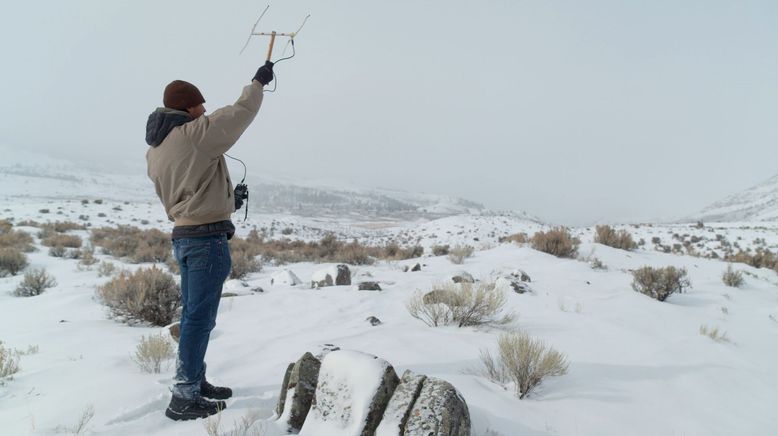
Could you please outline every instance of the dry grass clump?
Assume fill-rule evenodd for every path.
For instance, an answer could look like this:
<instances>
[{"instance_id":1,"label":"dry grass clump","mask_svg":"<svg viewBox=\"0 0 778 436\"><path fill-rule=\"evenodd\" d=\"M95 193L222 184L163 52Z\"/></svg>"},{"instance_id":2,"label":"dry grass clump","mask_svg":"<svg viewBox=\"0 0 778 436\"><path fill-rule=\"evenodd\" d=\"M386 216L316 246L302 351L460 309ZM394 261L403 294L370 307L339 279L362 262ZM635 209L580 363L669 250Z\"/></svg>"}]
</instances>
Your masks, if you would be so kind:
<instances>
[{"instance_id":1,"label":"dry grass clump","mask_svg":"<svg viewBox=\"0 0 778 436\"><path fill-rule=\"evenodd\" d=\"M663 268L654 268L649 266L645 266L632 272L633 276L633 281L632 286L634 290L655 299L659 301L665 301L667 297L674 293L681 293L686 289L691 287L691 283L687 276L687 272L685 268L677 268L670 266Z\"/></svg>"},{"instance_id":2,"label":"dry grass clump","mask_svg":"<svg viewBox=\"0 0 778 436\"><path fill-rule=\"evenodd\" d=\"M235 279L241 279L249 274L261 271L261 264L257 257L260 253L256 246L245 240L237 237L233 237L229 244L232 264L232 268L230 274L230 278Z\"/></svg>"},{"instance_id":3,"label":"dry grass clump","mask_svg":"<svg viewBox=\"0 0 778 436\"><path fill-rule=\"evenodd\" d=\"M41 240L41 244L48 247L78 248L80 248L82 244L82 238L76 235L61 234L55 233Z\"/></svg>"},{"instance_id":4,"label":"dry grass clump","mask_svg":"<svg viewBox=\"0 0 778 436\"><path fill-rule=\"evenodd\" d=\"M56 280L45 271L42 267L41 269L34 269L25 273L23 281L20 283L14 291L14 295L22 297L27 297L40 295L47 289L56 286Z\"/></svg>"},{"instance_id":5,"label":"dry grass clump","mask_svg":"<svg viewBox=\"0 0 778 436\"><path fill-rule=\"evenodd\" d=\"M567 374L569 364L565 355L548 346L542 341L531 338L525 333L511 332L501 334L498 340L498 355L493 357L489 350L481 350L481 360L484 367L485 375L493 381L503 384L512 381L515 385L515 393L521 400L528 395L547 377Z\"/></svg>"},{"instance_id":6,"label":"dry grass clump","mask_svg":"<svg viewBox=\"0 0 778 436\"><path fill-rule=\"evenodd\" d=\"M435 256L441 256L448 255L450 251L450 246L448 245L434 245L431 247L432 253Z\"/></svg>"},{"instance_id":7,"label":"dry grass clump","mask_svg":"<svg viewBox=\"0 0 778 436\"><path fill-rule=\"evenodd\" d=\"M9 378L20 370L19 363L19 354L14 350L4 347L2 341L0 341L0 385L3 385L3 379Z\"/></svg>"},{"instance_id":8,"label":"dry grass clump","mask_svg":"<svg viewBox=\"0 0 778 436\"><path fill-rule=\"evenodd\" d=\"M580 240L572 236L567 228L561 227L557 227L546 232L540 231L535 233L530 241L533 249L547 253L558 257L569 258L576 258L578 251L578 247L580 244Z\"/></svg>"},{"instance_id":9,"label":"dry grass clump","mask_svg":"<svg viewBox=\"0 0 778 436\"><path fill-rule=\"evenodd\" d=\"M503 325L511 322L516 318L514 313L503 313L506 302L506 295L504 291L496 288L494 283L481 282L477 284L465 283L458 284L450 283L440 284L434 291L426 293L418 292L406 303L406 307L410 314L430 326L439 326L453 324L462 327L484 325Z\"/></svg>"},{"instance_id":10,"label":"dry grass clump","mask_svg":"<svg viewBox=\"0 0 778 436\"><path fill-rule=\"evenodd\" d=\"M403 247L393 241L383 246L371 246L363 245L355 240L348 242L338 240L334 234L325 235L321 240L308 242L296 240L283 239L279 240L265 240L254 229L244 241L252 246L252 252L256 253L262 257L263 261L273 261L278 264L302 262L331 263L344 263L354 265L365 265L374 263L375 259L396 260L402 260L419 257L423 254L423 247L417 246Z\"/></svg>"},{"instance_id":11,"label":"dry grass clump","mask_svg":"<svg viewBox=\"0 0 778 436\"><path fill-rule=\"evenodd\" d=\"M718 327L711 328L705 325L701 325L699 329L700 335L706 336L717 342L731 342L728 336L727 336L726 332L720 331Z\"/></svg>"},{"instance_id":12,"label":"dry grass clump","mask_svg":"<svg viewBox=\"0 0 778 436\"><path fill-rule=\"evenodd\" d=\"M162 334L152 334L148 336L143 336L137 346L132 359L140 368L144 372L157 374L161 372L163 363L176 357L176 352L174 346L168 338Z\"/></svg>"},{"instance_id":13,"label":"dry grass clump","mask_svg":"<svg viewBox=\"0 0 778 436\"><path fill-rule=\"evenodd\" d=\"M602 225L600 226L596 226L595 242L615 248L626 250L632 250L638 247L634 241L630 233L624 229L617 231L609 225Z\"/></svg>"},{"instance_id":14,"label":"dry grass clump","mask_svg":"<svg viewBox=\"0 0 778 436\"><path fill-rule=\"evenodd\" d=\"M116 316L124 316L146 321L155 325L162 326L170 324L173 320L176 310L180 303L180 290L172 275L153 265L151 268L141 268L132 273L125 271L121 272L109 282L99 287L97 293L102 302L108 306Z\"/></svg>"},{"instance_id":15,"label":"dry grass clump","mask_svg":"<svg viewBox=\"0 0 778 436\"><path fill-rule=\"evenodd\" d=\"M120 258L127 258L131 263L154 262L166 262L171 255L172 247L170 235L156 229L143 230L136 227L121 225L117 227L105 227L93 229L91 233L91 240L93 245L101 247L104 253Z\"/></svg>"},{"instance_id":16,"label":"dry grass clump","mask_svg":"<svg viewBox=\"0 0 778 436\"><path fill-rule=\"evenodd\" d=\"M518 233L501 237L497 241L501 243L512 242L520 245L525 244L529 242L529 238L526 232L520 232Z\"/></svg>"},{"instance_id":17,"label":"dry grass clump","mask_svg":"<svg viewBox=\"0 0 778 436\"><path fill-rule=\"evenodd\" d=\"M98 267L98 277L107 277L113 275L116 270L115 266L112 262L106 261L101 261Z\"/></svg>"},{"instance_id":18,"label":"dry grass clump","mask_svg":"<svg viewBox=\"0 0 778 436\"><path fill-rule=\"evenodd\" d=\"M220 413L211 416L203 421L203 425L208 436L264 436L267 431L266 423L262 420L261 412L257 410L249 410L241 419L233 421L233 429L226 431L221 431L221 422L222 414Z\"/></svg>"},{"instance_id":19,"label":"dry grass clump","mask_svg":"<svg viewBox=\"0 0 778 436\"><path fill-rule=\"evenodd\" d=\"M25 231L8 229L7 231L0 230L0 248L10 248L25 252L30 252L34 251L33 240L32 236Z\"/></svg>"},{"instance_id":20,"label":"dry grass clump","mask_svg":"<svg viewBox=\"0 0 778 436\"><path fill-rule=\"evenodd\" d=\"M10 232L13 227L13 223L10 221L6 219L2 219L1 221L0 219L0 234L4 234Z\"/></svg>"},{"instance_id":21,"label":"dry grass clump","mask_svg":"<svg viewBox=\"0 0 778 436\"><path fill-rule=\"evenodd\" d=\"M778 255L769 250L759 247L753 254L748 252L740 251L738 253L725 256L724 261L731 262L744 263L757 268L766 268L778 271Z\"/></svg>"},{"instance_id":22,"label":"dry grass clump","mask_svg":"<svg viewBox=\"0 0 778 436\"><path fill-rule=\"evenodd\" d=\"M28 265L27 256L17 248L13 247L4 247L0 249L0 278L9 275L16 275Z\"/></svg>"},{"instance_id":23,"label":"dry grass clump","mask_svg":"<svg viewBox=\"0 0 778 436\"><path fill-rule=\"evenodd\" d=\"M722 275L722 280L725 285L738 288L744 284L743 272L739 271L735 271L730 263L727 268L727 269Z\"/></svg>"},{"instance_id":24,"label":"dry grass clump","mask_svg":"<svg viewBox=\"0 0 778 436\"><path fill-rule=\"evenodd\" d=\"M462 264L466 258L472 257L474 250L474 248L470 246L459 246L459 245L452 248L448 254L448 258L452 263L457 264Z\"/></svg>"}]
</instances>

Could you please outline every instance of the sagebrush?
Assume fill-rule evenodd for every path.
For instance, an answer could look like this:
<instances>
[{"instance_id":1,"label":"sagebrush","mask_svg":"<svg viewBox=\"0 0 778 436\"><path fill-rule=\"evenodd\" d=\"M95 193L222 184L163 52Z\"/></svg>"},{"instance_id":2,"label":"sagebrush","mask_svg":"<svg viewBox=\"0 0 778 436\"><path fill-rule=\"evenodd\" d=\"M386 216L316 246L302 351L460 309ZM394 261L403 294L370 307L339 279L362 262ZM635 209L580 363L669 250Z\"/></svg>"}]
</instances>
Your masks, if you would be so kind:
<instances>
[{"instance_id":1,"label":"sagebrush","mask_svg":"<svg viewBox=\"0 0 778 436\"><path fill-rule=\"evenodd\" d=\"M595 233L595 242L615 248L626 250L632 250L638 247L637 245L628 231L622 229L617 231L609 225L597 225Z\"/></svg>"},{"instance_id":2,"label":"sagebrush","mask_svg":"<svg viewBox=\"0 0 778 436\"><path fill-rule=\"evenodd\" d=\"M20 370L19 363L19 356L17 352L4 346L2 341L0 341L0 385L2 385L4 379L9 378Z\"/></svg>"},{"instance_id":3,"label":"sagebrush","mask_svg":"<svg viewBox=\"0 0 778 436\"><path fill-rule=\"evenodd\" d=\"M15 275L27 267L28 263L27 257L20 249L13 247L4 247L0 249L0 277L3 277L7 275Z\"/></svg>"},{"instance_id":4,"label":"sagebrush","mask_svg":"<svg viewBox=\"0 0 778 436\"><path fill-rule=\"evenodd\" d=\"M632 286L634 290L655 299L659 301L665 301L668 297L674 293L681 293L688 288L691 287L691 283L687 276L687 272L685 268L678 268L671 266L660 268L654 268L649 266L645 266L632 272L633 276Z\"/></svg>"},{"instance_id":5,"label":"sagebrush","mask_svg":"<svg viewBox=\"0 0 778 436\"><path fill-rule=\"evenodd\" d=\"M418 292L406 303L406 307L410 314L430 326L439 326L451 324L461 327L484 325L503 325L511 322L516 318L514 313L504 311L507 300L505 291L497 288L493 282L481 282L477 284L465 283L447 283L438 285L433 291L425 293Z\"/></svg>"},{"instance_id":6,"label":"sagebrush","mask_svg":"<svg viewBox=\"0 0 778 436\"><path fill-rule=\"evenodd\" d=\"M461 246L459 245L454 247L449 250L448 258L452 263L457 264L462 264L466 258L472 257L474 250L474 248L470 246Z\"/></svg>"},{"instance_id":7,"label":"sagebrush","mask_svg":"<svg viewBox=\"0 0 778 436\"><path fill-rule=\"evenodd\" d=\"M742 271L735 271L730 263L727 268L727 269L722 275L722 280L725 285L736 288L741 287L744 283L744 279Z\"/></svg>"},{"instance_id":8,"label":"sagebrush","mask_svg":"<svg viewBox=\"0 0 778 436\"><path fill-rule=\"evenodd\" d=\"M164 363L176 357L176 351L172 342L164 334L150 334L141 338L131 359L139 366L142 371L150 373L160 373Z\"/></svg>"},{"instance_id":9,"label":"sagebrush","mask_svg":"<svg viewBox=\"0 0 778 436\"><path fill-rule=\"evenodd\" d=\"M39 269L34 269L25 273L23 281L20 283L14 291L14 295L22 297L27 297L40 295L47 289L56 286L56 280L46 272L44 268Z\"/></svg>"},{"instance_id":10,"label":"sagebrush","mask_svg":"<svg viewBox=\"0 0 778 436\"><path fill-rule=\"evenodd\" d=\"M563 227L558 227L547 231L540 231L535 233L531 240L531 245L533 249L564 258L575 258L578 253L578 248L580 244L580 240L572 236L569 230Z\"/></svg>"},{"instance_id":11,"label":"sagebrush","mask_svg":"<svg viewBox=\"0 0 778 436\"><path fill-rule=\"evenodd\" d=\"M97 292L100 300L110 308L114 314L146 321L154 325L163 326L170 324L174 319L176 310L180 303L180 290L172 275L153 265L149 268L141 268L132 273L125 271L121 272L111 280L98 288Z\"/></svg>"},{"instance_id":12,"label":"sagebrush","mask_svg":"<svg viewBox=\"0 0 778 436\"><path fill-rule=\"evenodd\" d=\"M546 377L563 375L567 373L569 366L566 356L550 347L540 340L533 339L525 333L517 332L509 332L500 335L498 341L498 352L494 357L488 349L481 350L481 359L486 376L496 382L503 384L509 381L514 382L516 394L521 400L531 393Z\"/></svg>"}]
</instances>

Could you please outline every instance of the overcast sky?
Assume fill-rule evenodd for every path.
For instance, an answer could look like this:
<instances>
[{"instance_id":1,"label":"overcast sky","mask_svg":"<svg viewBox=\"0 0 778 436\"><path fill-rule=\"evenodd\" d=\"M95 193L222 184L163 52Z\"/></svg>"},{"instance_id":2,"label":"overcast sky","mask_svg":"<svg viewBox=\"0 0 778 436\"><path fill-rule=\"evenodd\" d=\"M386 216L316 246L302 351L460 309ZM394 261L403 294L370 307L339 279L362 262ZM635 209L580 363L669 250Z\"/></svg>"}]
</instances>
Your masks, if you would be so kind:
<instances>
[{"instance_id":1,"label":"overcast sky","mask_svg":"<svg viewBox=\"0 0 778 436\"><path fill-rule=\"evenodd\" d=\"M277 64L278 93L266 95L259 116L232 151L249 164L249 180L260 175L325 179L368 187L381 187L463 196L496 209L521 209L556 223L573 224L680 217L778 173L778 2L772 1L396 1L287 1L273 3L259 30L294 31L308 12L312 16L297 39L297 57ZM240 57L238 52L265 3L254 1L73 1L15 2L5 5L0 16L1 69L0 144L89 161L112 170L145 171L145 119L161 102L163 87L173 79L195 82L205 96L208 112L235 100L263 60L268 40L256 38Z\"/></svg>"}]
</instances>

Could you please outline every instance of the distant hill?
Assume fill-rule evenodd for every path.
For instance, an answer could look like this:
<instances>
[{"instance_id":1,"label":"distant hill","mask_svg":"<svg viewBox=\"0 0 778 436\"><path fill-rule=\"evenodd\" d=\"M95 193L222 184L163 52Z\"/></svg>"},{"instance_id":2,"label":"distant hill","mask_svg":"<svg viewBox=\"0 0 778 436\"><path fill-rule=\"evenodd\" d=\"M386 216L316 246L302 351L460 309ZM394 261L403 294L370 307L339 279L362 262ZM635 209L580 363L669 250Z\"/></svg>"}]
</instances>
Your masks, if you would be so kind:
<instances>
[{"instance_id":1,"label":"distant hill","mask_svg":"<svg viewBox=\"0 0 778 436\"><path fill-rule=\"evenodd\" d=\"M778 174L762 183L709 205L691 218L704 221L715 222L760 221L767 221L774 222L778 221Z\"/></svg>"}]
</instances>

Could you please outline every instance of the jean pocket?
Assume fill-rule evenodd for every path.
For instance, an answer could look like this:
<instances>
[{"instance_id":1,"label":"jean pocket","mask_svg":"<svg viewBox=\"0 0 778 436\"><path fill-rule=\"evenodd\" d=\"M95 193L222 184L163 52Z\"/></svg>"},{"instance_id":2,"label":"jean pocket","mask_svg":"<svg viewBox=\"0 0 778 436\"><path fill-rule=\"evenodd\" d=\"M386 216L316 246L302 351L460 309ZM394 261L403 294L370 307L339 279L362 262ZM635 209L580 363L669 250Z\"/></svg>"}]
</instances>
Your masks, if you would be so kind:
<instances>
[{"instance_id":1,"label":"jean pocket","mask_svg":"<svg viewBox=\"0 0 778 436\"><path fill-rule=\"evenodd\" d=\"M189 270L192 271L204 270L208 268L210 255L210 244L202 244L204 245L191 246L187 247L186 261Z\"/></svg>"}]
</instances>

